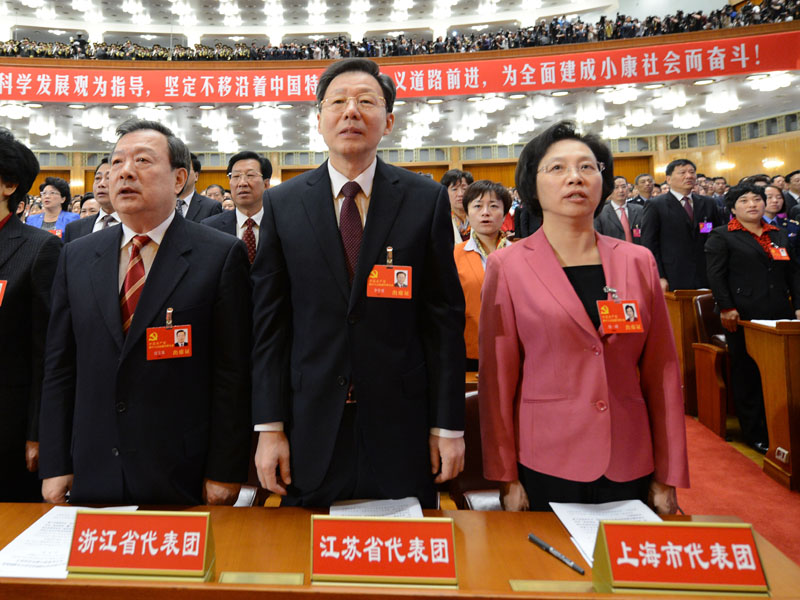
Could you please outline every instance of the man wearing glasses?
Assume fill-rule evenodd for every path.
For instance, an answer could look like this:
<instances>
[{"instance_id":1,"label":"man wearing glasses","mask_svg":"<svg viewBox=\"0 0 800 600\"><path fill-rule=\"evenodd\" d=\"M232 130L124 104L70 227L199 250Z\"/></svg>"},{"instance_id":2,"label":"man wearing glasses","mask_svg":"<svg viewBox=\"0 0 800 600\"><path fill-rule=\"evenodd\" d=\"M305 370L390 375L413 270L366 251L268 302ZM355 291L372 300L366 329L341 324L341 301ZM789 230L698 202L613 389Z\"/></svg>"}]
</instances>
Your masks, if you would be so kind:
<instances>
[{"instance_id":1,"label":"man wearing glasses","mask_svg":"<svg viewBox=\"0 0 800 600\"><path fill-rule=\"evenodd\" d=\"M253 419L259 435L256 463L262 485L283 496L285 505L326 506L339 499L416 497L427 507L435 506L435 483L452 478L463 469L464 300L453 258L453 240L446 189L438 183L387 164L377 158L378 144L393 129L395 84L369 59L350 59L333 63L321 76L317 90L319 130L329 148L330 158L320 168L296 177L266 192L258 253L252 271L254 290ZM382 272L390 290L395 279L389 275L395 267L409 272L411 297L375 297L372 273Z\"/></svg>"},{"instance_id":2,"label":"man wearing glasses","mask_svg":"<svg viewBox=\"0 0 800 600\"><path fill-rule=\"evenodd\" d=\"M227 171L231 189L232 198L236 208L204 219L201 223L238 237L246 243L249 261L253 264L260 235L260 229L263 212L263 197L265 190L269 188L272 174L272 166L269 160L251 151L240 151L229 160Z\"/></svg>"}]
</instances>

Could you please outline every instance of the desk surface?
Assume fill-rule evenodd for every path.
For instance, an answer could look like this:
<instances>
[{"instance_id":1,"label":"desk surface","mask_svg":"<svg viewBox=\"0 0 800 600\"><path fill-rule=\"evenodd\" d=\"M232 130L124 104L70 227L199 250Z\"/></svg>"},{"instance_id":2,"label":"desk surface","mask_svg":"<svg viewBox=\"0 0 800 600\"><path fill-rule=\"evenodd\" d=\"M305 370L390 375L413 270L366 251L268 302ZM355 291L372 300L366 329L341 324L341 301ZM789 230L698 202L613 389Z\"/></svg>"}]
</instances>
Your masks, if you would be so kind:
<instances>
[{"instance_id":1,"label":"desk surface","mask_svg":"<svg viewBox=\"0 0 800 600\"><path fill-rule=\"evenodd\" d=\"M550 598L587 598L610 597L591 593L591 572L570 541L566 531L553 514L462 511L425 511L428 516L441 515L454 518L459 582L459 590L309 586L310 511L291 508L272 509L258 508L196 507L185 510L208 510L211 514L217 554L216 575L224 571L259 572L304 572L304 586L258 586L245 584L194 583L142 581L0 579L0 598L23 598L27 600L75 598L82 600L121 600L145 597L149 600L171 599L240 598L282 598L315 596L324 600L344 598L429 597L502 598L519 597ZM800 592L800 568L761 536L756 537L773 598L796 598ZM51 507L43 504L0 504L0 548L5 546ZM582 577L526 540L527 532L534 532L586 568L586 575ZM509 579L543 580L544 589L537 592L512 592ZM563 583L584 584L584 592L565 588ZM719 517L696 518L692 520L727 520ZM614 598L633 598L618 593Z\"/></svg>"}]
</instances>

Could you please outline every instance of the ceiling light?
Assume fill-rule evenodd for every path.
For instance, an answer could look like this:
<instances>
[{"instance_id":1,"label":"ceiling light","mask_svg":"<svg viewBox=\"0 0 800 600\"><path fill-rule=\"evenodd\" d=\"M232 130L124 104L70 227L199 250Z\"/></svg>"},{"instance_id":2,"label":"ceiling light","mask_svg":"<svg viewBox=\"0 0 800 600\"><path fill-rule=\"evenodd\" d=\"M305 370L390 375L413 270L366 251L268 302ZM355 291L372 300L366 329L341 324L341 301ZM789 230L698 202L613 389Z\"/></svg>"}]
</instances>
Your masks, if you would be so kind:
<instances>
[{"instance_id":1,"label":"ceiling light","mask_svg":"<svg viewBox=\"0 0 800 600\"><path fill-rule=\"evenodd\" d=\"M237 108L239 110L249 110L253 109L253 105L249 104L240 104L242 105L238 105Z\"/></svg>"},{"instance_id":2,"label":"ceiling light","mask_svg":"<svg viewBox=\"0 0 800 600\"><path fill-rule=\"evenodd\" d=\"M672 124L673 128L682 130L693 129L699 127L701 120L699 115L696 111L686 110L676 110L673 114Z\"/></svg>"},{"instance_id":3,"label":"ceiling light","mask_svg":"<svg viewBox=\"0 0 800 600\"><path fill-rule=\"evenodd\" d=\"M290 104L278 104L277 107L279 109L292 109L294 105Z\"/></svg>"},{"instance_id":4,"label":"ceiling light","mask_svg":"<svg viewBox=\"0 0 800 600\"><path fill-rule=\"evenodd\" d=\"M394 102L394 106L402 106L406 105L406 101L402 100L397 100Z\"/></svg>"},{"instance_id":5,"label":"ceiling light","mask_svg":"<svg viewBox=\"0 0 800 600\"><path fill-rule=\"evenodd\" d=\"M725 161L717 161L715 166L717 171L730 170L736 167L735 163Z\"/></svg>"},{"instance_id":6,"label":"ceiling light","mask_svg":"<svg viewBox=\"0 0 800 600\"><path fill-rule=\"evenodd\" d=\"M28 103L23 106L34 109L42 108L43 105L40 103Z\"/></svg>"},{"instance_id":7,"label":"ceiling light","mask_svg":"<svg viewBox=\"0 0 800 600\"><path fill-rule=\"evenodd\" d=\"M213 105L199 105L198 108L200 110L214 110L215 106Z\"/></svg>"},{"instance_id":8,"label":"ceiling light","mask_svg":"<svg viewBox=\"0 0 800 600\"><path fill-rule=\"evenodd\" d=\"M173 106L168 104L160 104L156 105L156 108L162 110L172 110L173 108Z\"/></svg>"},{"instance_id":9,"label":"ceiling light","mask_svg":"<svg viewBox=\"0 0 800 600\"><path fill-rule=\"evenodd\" d=\"M483 97L479 96L468 97L467 100L469 102L479 102L483 100Z\"/></svg>"},{"instance_id":10,"label":"ceiling light","mask_svg":"<svg viewBox=\"0 0 800 600\"><path fill-rule=\"evenodd\" d=\"M699 80L696 80L693 84L693 85L698 86L703 86L711 84L715 82L715 80L713 79L703 79Z\"/></svg>"},{"instance_id":11,"label":"ceiling light","mask_svg":"<svg viewBox=\"0 0 800 600\"><path fill-rule=\"evenodd\" d=\"M75 109L85 109L87 105L75 103L77 104L67 104L68 108Z\"/></svg>"},{"instance_id":12,"label":"ceiling light","mask_svg":"<svg viewBox=\"0 0 800 600\"><path fill-rule=\"evenodd\" d=\"M430 98L432 99L428 99L427 102L429 104L440 104L444 101L442 99L438 98Z\"/></svg>"},{"instance_id":13,"label":"ceiling light","mask_svg":"<svg viewBox=\"0 0 800 600\"><path fill-rule=\"evenodd\" d=\"M63 30L55 29L49 29L48 32L54 35L59 36L63 35L68 32Z\"/></svg>"},{"instance_id":14,"label":"ceiling light","mask_svg":"<svg viewBox=\"0 0 800 600\"><path fill-rule=\"evenodd\" d=\"M774 169L780 168L785 164L784 161L778 158L765 158L761 161L764 168L769 170Z\"/></svg>"},{"instance_id":15,"label":"ceiling light","mask_svg":"<svg viewBox=\"0 0 800 600\"><path fill-rule=\"evenodd\" d=\"M716 93L707 95L704 108L706 112L717 114L722 114L738 110L740 106L739 100L735 91L731 90L723 90Z\"/></svg>"},{"instance_id":16,"label":"ceiling light","mask_svg":"<svg viewBox=\"0 0 800 600\"><path fill-rule=\"evenodd\" d=\"M551 96L556 97L563 97L569 95L569 91L556 91L551 93Z\"/></svg>"},{"instance_id":17,"label":"ceiling light","mask_svg":"<svg viewBox=\"0 0 800 600\"><path fill-rule=\"evenodd\" d=\"M793 78L790 73L784 71L782 72L776 72L757 79L751 80L750 85L751 89L763 92L770 92L791 85Z\"/></svg>"},{"instance_id":18,"label":"ceiling light","mask_svg":"<svg viewBox=\"0 0 800 600\"><path fill-rule=\"evenodd\" d=\"M120 110L126 110L130 107L128 105L122 104L116 104L112 106L113 109Z\"/></svg>"},{"instance_id":19,"label":"ceiling light","mask_svg":"<svg viewBox=\"0 0 800 600\"><path fill-rule=\"evenodd\" d=\"M651 83L653 84L648 84L643 86L644 89L649 90L653 90L662 88L665 85L662 83Z\"/></svg>"},{"instance_id":20,"label":"ceiling light","mask_svg":"<svg viewBox=\"0 0 800 600\"><path fill-rule=\"evenodd\" d=\"M601 136L605 139L618 139L623 138L627 136L627 127L622 123L618 123L616 124L606 125L603 127Z\"/></svg>"},{"instance_id":21,"label":"ceiling light","mask_svg":"<svg viewBox=\"0 0 800 600\"><path fill-rule=\"evenodd\" d=\"M519 93L508 95L509 99L514 99L514 100L518 99L522 99L526 97L526 94Z\"/></svg>"}]
</instances>

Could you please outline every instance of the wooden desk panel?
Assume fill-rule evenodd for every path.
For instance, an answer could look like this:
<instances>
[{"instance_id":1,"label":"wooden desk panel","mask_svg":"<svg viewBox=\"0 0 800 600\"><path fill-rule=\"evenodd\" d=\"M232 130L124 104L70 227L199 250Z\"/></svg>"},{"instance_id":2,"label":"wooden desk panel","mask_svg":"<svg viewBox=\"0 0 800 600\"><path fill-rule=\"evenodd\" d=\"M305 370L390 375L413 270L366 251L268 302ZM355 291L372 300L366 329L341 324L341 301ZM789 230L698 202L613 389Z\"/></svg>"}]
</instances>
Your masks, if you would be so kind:
<instances>
[{"instance_id":1,"label":"wooden desk panel","mask_svg":"<svg viewBox=\"0 0 800 600\"><path fill-rule=\"evenodd\" d=\"M769 449L764 458L764 472L787 488L800 491L800 395L800 321L779 322L775 328L743 321L747 350L760 369L769 439ZM787 452L785 460L781 460L775 455L778 448Z\"/></svg>"},{"instance_id":2,"label":"wooden desk panel","mask_svg":"<svg viewBox=\"0 0 800 600\"><path fill-rule=\"evenodd\" d=\"M664 294L671 324L680 366L681 376L685 405L685 413L693 416L697 416L697 400L695 360L692 344L698 342L696 327L696 319L694 307L694 297L707 292L698 290L674 290Z\"/></svg>"},{"instance_id":3,"label":"wooden desk panel","mask_svg":"<svg viewBox=\"0 0 800 600\"><path fill-rule=\"evenodd\" d=\"M259 586L247 584L187 583L141 581L0 579L0 598L104 600L125 600L134 598L203 600L213 598L319 598L323 600L368 599L408 597L443 598L611 598L594 593L570 593L558 589L559 582L591 584L591 572L569 540L566 532L552 513L514 513L459 511L425 511L428 516L440 515L453 517L455 521L457 564L460 586L458 591L414 588L309 586L310 511L290 508L277 509L214 507L197 507L185 510L206 510L211 512L217 554L216 577L223 571L264 572L304 572L304 586ZM774 599L796 597L800 586L800 568L757 534L757 542ZM4 546L49 509L49 505L27 504L0 504L0 546ZM526 540L527 532L534 532L588 570L582 577ZM511 592L509 579L544 579L545 592ZM631 599L633 595L617 594L614 598ZM694 520L727 520L720 516Z\"/></svg>"}]
</instances>

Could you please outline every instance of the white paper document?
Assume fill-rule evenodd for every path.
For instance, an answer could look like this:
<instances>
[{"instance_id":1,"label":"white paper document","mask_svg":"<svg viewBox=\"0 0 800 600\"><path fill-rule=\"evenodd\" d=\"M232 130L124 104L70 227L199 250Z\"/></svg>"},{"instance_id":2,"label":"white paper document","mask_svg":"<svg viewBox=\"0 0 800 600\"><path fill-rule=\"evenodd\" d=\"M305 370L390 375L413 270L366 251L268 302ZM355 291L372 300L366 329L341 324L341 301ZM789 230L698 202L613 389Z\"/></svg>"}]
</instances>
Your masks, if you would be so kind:
<instances>
[{"instance_id":1,"label":"white paper document","mask_svg":"<svg viewBox=\"0 0 800 600\"><path fill-rule=\"evenodd\" d=\"M770 320L754 319L750 321L753 322L752 323L775 328L778 322L789 322L793 321L790 319Z\"/></svg>"},{"instance_id":2,"label":"white paper document","mask_svg":"<svg viewBox=\"0 0 800 600\"><path fill-rule=\"evenodd\" d=\"M625 521L660 522L661 518L642 502L638 500L630 500L598 504L562 503L550 503L553 511L567 529L573 542L587 562L592 565L595 544L600 521Z\"/></svg>"},{"instance_id":3,"label":"white paper document","mask_svg":"<svg viewBox=\"0 0 800 600\"><path fill-rule=\"evenodd\" d=\"M90 510L84 507L62 506L55 506L19 535L0 551L0 577L40 578L63 579L67 578L67 566L72 539L76 512L80 510ZM137 506L126 506L124 507L110 507L104 510L136 510Z\"/></svg>"},{"instance_id":4,"label":"white paper document","mask_svg":"<svg viewBox=\"0 0 800 600\"><path fill-rule=\"evenodd\" d=\"M423 514L420 503L416 497L410 497L396 500L357 500L337 502L330 507L330 516L357 517L366 516L400 518L422 518Z\"/></svg>"}]
</instances>

